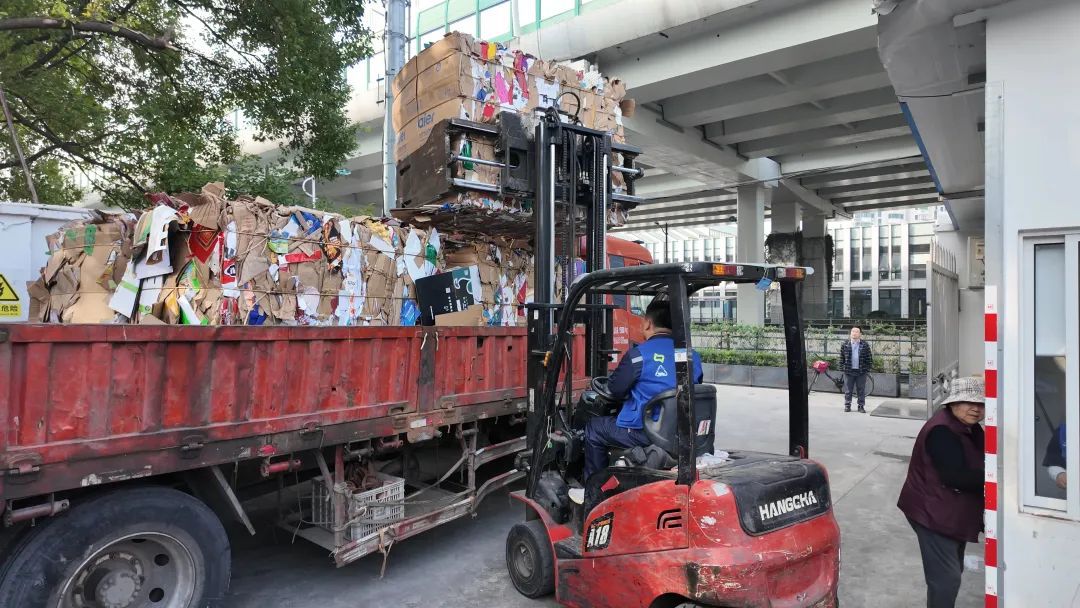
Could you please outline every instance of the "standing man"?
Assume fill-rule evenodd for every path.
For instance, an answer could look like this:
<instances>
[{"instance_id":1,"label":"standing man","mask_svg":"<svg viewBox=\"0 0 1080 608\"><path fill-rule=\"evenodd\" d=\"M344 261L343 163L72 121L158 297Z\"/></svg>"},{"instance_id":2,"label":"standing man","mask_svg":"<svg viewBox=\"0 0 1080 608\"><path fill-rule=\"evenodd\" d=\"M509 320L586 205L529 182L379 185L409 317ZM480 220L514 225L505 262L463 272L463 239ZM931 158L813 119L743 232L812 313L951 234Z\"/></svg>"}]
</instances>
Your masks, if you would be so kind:
<instances>
[{"instance_id":1,"label":"standing man","mask_svg":"<svg viewBox=\"0 0 1080 608\"><path fill-rule=\"evenodd\" d=\"M855 325L850 332L850 340L842 344L840 352L840 365L844 374L844 384L845 412L851 412L852 392L857 392L859 413L866 413L865 407L866 389L866 374L870 373L873 361L870 344L861 339L861 328Z\"/></svg>"}]
</instances>

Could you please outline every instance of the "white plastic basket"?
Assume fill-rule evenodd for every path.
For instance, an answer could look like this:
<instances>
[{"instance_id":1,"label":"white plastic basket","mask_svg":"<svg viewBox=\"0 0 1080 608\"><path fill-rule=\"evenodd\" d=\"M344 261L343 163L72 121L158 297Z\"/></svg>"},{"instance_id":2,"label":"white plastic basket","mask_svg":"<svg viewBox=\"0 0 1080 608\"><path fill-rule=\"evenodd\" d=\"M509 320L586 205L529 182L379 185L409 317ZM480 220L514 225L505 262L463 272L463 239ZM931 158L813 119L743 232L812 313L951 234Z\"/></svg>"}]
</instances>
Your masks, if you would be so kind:
<instances>
[{"instance_id":1,"label":"white plastic basket","mask_svg":"<svg viewBox=\"0 0 1080 608\"><path fill-rule=\"evenodd\" d=\"M402 520L404 516L405 509L402 503L404 499L405 479L379 473L374 474L383 483L380 487L352 494L347 510L349 519L360 519L357 523L350 525L347 536L352 541L362 540L377 533L379 529ZM312 509L311 522L332 532L334 511L331 497L321 476L312 479Z\"/></svg>"}]
</instances>

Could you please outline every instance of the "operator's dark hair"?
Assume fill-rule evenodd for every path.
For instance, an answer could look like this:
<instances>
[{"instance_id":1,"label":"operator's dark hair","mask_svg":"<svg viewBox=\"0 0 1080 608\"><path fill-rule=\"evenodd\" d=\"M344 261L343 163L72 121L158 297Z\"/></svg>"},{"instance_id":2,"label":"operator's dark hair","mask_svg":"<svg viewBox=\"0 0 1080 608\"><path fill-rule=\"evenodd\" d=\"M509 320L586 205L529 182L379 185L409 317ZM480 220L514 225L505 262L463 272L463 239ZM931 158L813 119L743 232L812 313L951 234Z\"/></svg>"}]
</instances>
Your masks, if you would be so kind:
<instances>
[{"instance_id":1,"label":"operator's dark hair","mask_svg":"<svg viewBox=\"0 0 1080 608\"><path fill-rule=\"evenodd\" d=\"M656 327L666 329L672 329L670 305L669 301L661 301L655 300L646 307L645 315L652 323Z\"/></svg>"},{"instance_id":2,"label":"operator's dark hair","mask_svg":"<svg viewBox=\"0 0 1080 608\"><path fill-rule=\"evenodd\" d=\"M850 329L852 330L857 329L859 329L861 333L862 331L862 330L861 326L857 325L852 325Z\"/></svg>"}]
</instances>

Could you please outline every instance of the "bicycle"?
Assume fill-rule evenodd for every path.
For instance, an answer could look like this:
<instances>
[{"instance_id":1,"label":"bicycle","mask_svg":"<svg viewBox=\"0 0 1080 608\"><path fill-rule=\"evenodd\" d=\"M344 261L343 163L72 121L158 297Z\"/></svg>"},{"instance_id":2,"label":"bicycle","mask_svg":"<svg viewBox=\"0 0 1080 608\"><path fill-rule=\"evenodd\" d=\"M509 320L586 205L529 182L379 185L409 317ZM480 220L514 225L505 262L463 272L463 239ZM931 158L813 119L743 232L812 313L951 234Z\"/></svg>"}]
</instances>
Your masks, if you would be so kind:
<instances>
[{"instance_id":1,"label":"bicycle","mask_svg":"<svg viewBox=\"0 0 1080 608\"><path fill-rule=\"evenodd\" d=\"M820 376L823 374L833 383L838 391L844 393L844 379L843 375L835 376L829 373L830 368L828 362L823 360L816 360L811 366L815 373L813 378L808 387L808 395L813 389L814 385ZM866 395L871 395L874 391L874 380L872 374L866 374Z\"/></svg>"}]
</instances>

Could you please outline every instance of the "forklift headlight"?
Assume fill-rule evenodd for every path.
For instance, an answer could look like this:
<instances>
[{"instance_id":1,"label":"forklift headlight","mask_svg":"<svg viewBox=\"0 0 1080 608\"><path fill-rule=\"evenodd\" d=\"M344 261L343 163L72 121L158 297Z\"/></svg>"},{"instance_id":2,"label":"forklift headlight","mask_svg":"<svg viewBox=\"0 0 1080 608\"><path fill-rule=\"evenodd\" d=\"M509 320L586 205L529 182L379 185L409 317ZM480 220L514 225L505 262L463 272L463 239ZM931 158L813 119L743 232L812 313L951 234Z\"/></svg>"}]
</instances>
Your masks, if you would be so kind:
<instances>
[{"instance_id":1,"label":"forklift headlight","mask_svg":"<svg viewBox=\"0 0 1080 608\"><path fill-rule=\"evenodd\" d=\"M728 276L730 277L743 275L743 270L742 266L729 264L712 264L712 274L715 276Z\"/></svg>"},{"instance_id":2,"label":"forklift headlight","mask_svg":"<svg viewBox=\"0 0 1080 608\"><path fill-rule=\"evenodd\" d=\"M789 267L785 268L778 268L776 271L778 279L796 279L800 280L805 278L807 273L806 268L798 267Z\"/></svg>"}]
</instances>

